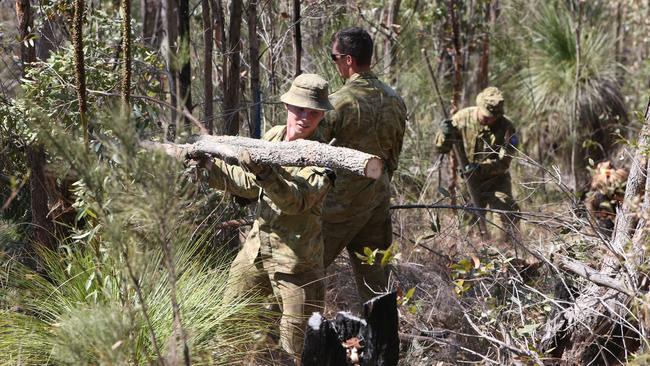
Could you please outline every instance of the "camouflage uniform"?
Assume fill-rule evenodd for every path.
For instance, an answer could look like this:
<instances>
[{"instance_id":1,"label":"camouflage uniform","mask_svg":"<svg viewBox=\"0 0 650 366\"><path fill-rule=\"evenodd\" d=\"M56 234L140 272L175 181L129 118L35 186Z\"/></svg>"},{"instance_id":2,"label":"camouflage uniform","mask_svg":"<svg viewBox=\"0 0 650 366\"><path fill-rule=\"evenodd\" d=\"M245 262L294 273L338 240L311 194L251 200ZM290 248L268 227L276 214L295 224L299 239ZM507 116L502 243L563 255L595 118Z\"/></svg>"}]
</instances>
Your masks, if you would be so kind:
<instances>
[{"instance_id":1,"label":"camouflage uniform","mask_svg":"<svg viewBox=\"0 0 650 366\"><path fill-rule=\"evenodd\" d=\"M229 165L215 158L214 166L209 172L210 184L214 187L244 198L258 199L258 208L253 226L242 248L232 263L225 296L227 301L256 289L261 295L274 294L281 306L280 343L283 349L294 355L301 355L307 318L315 311L322 311L324 298L323 269L323 245L321 233L321 211L322 201L331 184L323 168L311 167L276 167L267 179L261 180L237 166ZM286 126L276 126L267 132L263 139L269 141L283 141L286 133Z\"/></svg>"},{"instance_id":2,"label":"camouflage uniform","mask_svg":"<svg viewBox=\"0 0 650 366\"><path fill-rule=\"evenodd\" d=\"M378 80L376 76L370 72L356 73L347 80L342 88L329 97L335 109L327 113L319 128L325 142L337 138L336 146L346 147L377 155L385 161L386 173L376 180L338 171L336 183L326 198L323 209L323 234L325 246L324 265L329 266L343 249L347 247L360 297L363 303L376 295L368 287L375 291L384 291L387 284L385 271L378 265L371 266L361 262L354 253L358 252L363 253L363 247L386 249L392 242L392 226L389 212L390 198L390 180L397 167L398 159L401 150L406 118L406 108L404 102L390 87Z\"/></svg>"},{"instance_id":3,"label":"camouflage uniform","mask_svg":"<svg viewBox=\"0 0 650 366\"><path fill-rule=\"evenodd\" d=\"M477 189L479 193L479 206L502 210L518 211L519 207L513 198L509 167L515 152L515 147L518 143L513 124L509 119L501 114L497 116L497 120L490 126L479 124L479 106L466 108L459 111L452 117L452 124L459 130L469 162L477 164L478 168L471 174L477 174L476 181L480 183ZM494 222L510 234L515 235L518 218L513 215L497 215ZM440 153L447 153L451 150L454 139L439 132L436 136L435 148Z\"/></svg>"}]
</instances>

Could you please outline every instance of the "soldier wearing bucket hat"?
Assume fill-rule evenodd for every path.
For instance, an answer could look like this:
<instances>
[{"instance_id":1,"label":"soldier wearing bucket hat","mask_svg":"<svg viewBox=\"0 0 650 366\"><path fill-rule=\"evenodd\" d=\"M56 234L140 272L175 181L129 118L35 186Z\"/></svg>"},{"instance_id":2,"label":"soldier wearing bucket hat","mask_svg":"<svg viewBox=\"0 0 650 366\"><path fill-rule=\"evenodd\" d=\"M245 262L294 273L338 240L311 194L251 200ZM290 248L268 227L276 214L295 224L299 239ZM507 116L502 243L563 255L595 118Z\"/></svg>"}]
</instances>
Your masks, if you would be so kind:
<instances>
[{"instance_id":1,"label":"soldier wearing bucket hat","mask_svg":"<svg viewBox=\"0 0 650 366\"><path fill-rule=\"evenodd\" d=\"M239 166L230 165L218 159L214 159L208 169L210 185L240 197L259 201L254 224L244 244L231 265L228 282L224 296L226 302L255 291L262 296L273 296L282 311L279 330L280 346L297 362L302 349L307 319L314 311L323 311L324 295L323 243L321 233L321 204L332 183L333 177L324 169L316 167L269 167L252 162L248 156L241 156ZM272 127L262 138L268 141L290 141L298 139L316 139L315 131L326 110L333 108L328 99L328 83L318 75L304 73L294 80L288 92L281 96L287 110L286 125Z\"/></svg>"},{"instance_id":2,"label":"soldier wearing bucket hat","mask_svg":"<svg viewBox=\"0 0 650 366\"><path fill-rule=\"evenodd\" d=\"M476 98L476 106L463 109L454 114L452 119L443 121L440 130L436 136L435 143L436 150L440 153L448 153L452 148L452 143L462 139L470 164L463 169L462 173L466 175L478 175L476 181L482 183L476 188L479 193L479 206L508 211L518 211L519 207L513 198L509 168L519 142L513 123L504 114L504 98L502 93L497 87L488 87L479 93ZM502 229L501 233L504 239L511 241L517 235L517 217L510 214L503 214L496 217L494 221Z\"/></svg>"}]
</instances>

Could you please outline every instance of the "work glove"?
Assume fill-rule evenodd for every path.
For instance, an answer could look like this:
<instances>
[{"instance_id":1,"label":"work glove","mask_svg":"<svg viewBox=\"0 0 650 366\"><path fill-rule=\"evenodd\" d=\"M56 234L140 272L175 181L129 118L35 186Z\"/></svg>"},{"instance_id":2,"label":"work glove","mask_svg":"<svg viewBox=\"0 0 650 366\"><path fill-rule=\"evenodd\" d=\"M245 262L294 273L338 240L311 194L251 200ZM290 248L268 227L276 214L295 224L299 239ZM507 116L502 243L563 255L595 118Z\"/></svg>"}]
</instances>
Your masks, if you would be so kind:
<instances>
[{"instance_id":1,"label":"work glove","mask_svg":"<svg viewBox=\"0 0 650 366\"><path fill-rule=\"evenodd\" d=\"M240 155L238 159L240 167L246 171L251 173L255 175L258 180L265 180L270 176L272 172L272 168L268 165L255 163L252 159L248 151L244 150Z\"/></svg>"},{"instance_id":2,"label":"work glove","mask_svg":"<svg viewBox=\"0 0 650 366\"><path fill-rule=\"evenodd\" d=\"M209 170L212 168L213 164L213 157L209 155L205 154L199 154L198 156L194 156L192 160L196 162L196 166L199 168Z\"/></svg>"},{"instance_id":3,"label":"work glove","mask_svg":"<svg viewBox=\"0 0 650 366\"><path fill-rule=\"evenodd\" d=\"M462 176L465 177L469 177L475 174L478 174L480 170L480 164L478 163L468 163L463 169Z\"/></svg>"},{"instance_id":4,"label":"work glove","mask_svg":"<svg viewBox=\"0 0 650 366\"><path fill-rule=\"evenodd\" d=\"M457 127L453 124L451 119L446 119L441 122L441 131L445 138L446 139L457 139L459 135L460 137L460 132Z\"/></svg>"}]
</instances>

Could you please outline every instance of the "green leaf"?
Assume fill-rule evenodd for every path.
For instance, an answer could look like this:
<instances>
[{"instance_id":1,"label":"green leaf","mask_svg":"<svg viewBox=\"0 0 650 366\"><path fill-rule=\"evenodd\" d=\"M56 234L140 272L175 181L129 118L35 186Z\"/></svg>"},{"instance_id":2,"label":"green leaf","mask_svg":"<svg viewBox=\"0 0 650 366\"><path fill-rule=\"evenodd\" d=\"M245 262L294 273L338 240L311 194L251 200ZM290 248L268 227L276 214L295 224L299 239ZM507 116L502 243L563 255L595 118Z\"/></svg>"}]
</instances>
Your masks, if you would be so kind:
<instances>
[{"instance_id":1,"label":"green leaf","mask_svg":"<svg viewBox=\"0 0 650 366\"><path fill-rule=\"evenodd\" d=\"M447 198L451 197L451 196L450 192L443 187L438 185L437 190L443 197Z\"/></svg>"},{"instance_id":2,"label":"green leaf","mask_svg":"<svg viewBox=\"0 0 650 366\"><path fill-rule=\"evenodd\" d=\"M524 326L518 329L517 330L517 334L521 335L525 335L533 333L539 326L539 324L537 323L533 323Z\"/></svg>"}]
</instances>

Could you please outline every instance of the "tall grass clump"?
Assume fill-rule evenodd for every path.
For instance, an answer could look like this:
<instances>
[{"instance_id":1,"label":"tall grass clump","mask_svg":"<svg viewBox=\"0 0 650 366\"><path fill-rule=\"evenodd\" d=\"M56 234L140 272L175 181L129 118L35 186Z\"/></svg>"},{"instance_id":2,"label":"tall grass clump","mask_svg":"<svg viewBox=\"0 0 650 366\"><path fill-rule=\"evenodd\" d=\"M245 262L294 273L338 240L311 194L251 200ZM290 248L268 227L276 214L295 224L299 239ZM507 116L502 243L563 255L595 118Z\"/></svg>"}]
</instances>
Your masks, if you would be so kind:
<instances>
[{"instance_id":1,"label":"tall grass clump","mask_svg":"<svg viewBox=\"0 0 650 366\"><path fill-rule=\"evenodd\" d=\"M163 154L139 149L136 132L126 120L118 118L103 125L111 127L95 134L96 138L89 152L75 133L61 128L41 117L39 139L47 145L52 164L62 176L75 176L74 192L77 217L68 237L60 238L57 250L39 249L36 254L37 271L3 254L0 260L3 269L0 280L0 364L57 365L178 364L189 361L195 364L227 364L239 362L249 347L250 333L267 329L253 296L243 296L234 303L224 303L222 297L227 278L229 255L211 246L210 220L218 220L217 214L202 218L205 209L203 195L197 191L198 184L188 179L181 163ZM9 225L2 225L0 230L10 230Z\"/></svg>"},{"instance_id":2,"label":"tall grass clump","mask_svg":"<svg viewBox=\"0 0 650 366\"><path fill-rule=\"evenodd\" d=\"M579 165L583 181L587 176L586 164L588 157L596 161L609 157L618 134L617 130L627 124L627 110L622 92L620 76L622 68L614 56L615 37L598 22L590 23L585 20L581 26L580 55L578 60L576 32L578 14L569 10L564 3L548 2L535 9L529 25L522 30L529 36L529 42L524 46L529 55L523 68L519 73L519 98L528 105L530 123L523 128L537 136L539 146L552 146L552 150L546 149L558 162L568 163L572 143L577 143L580 150ZM575 134L569 129L573 113L575 95L578 95ZM596 6L588 5L582 18L597 17L599 12ZM579 67L579 79L575 79Z\"/></svg>"}]
</instances>

